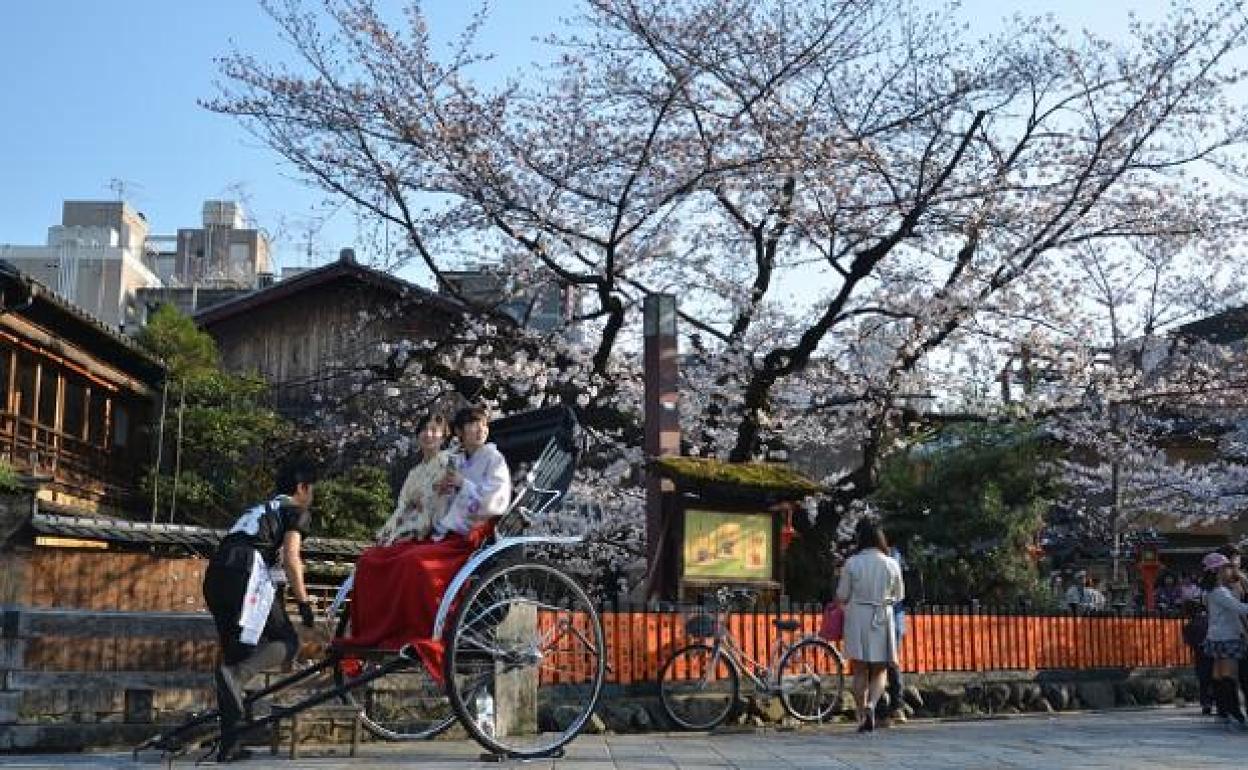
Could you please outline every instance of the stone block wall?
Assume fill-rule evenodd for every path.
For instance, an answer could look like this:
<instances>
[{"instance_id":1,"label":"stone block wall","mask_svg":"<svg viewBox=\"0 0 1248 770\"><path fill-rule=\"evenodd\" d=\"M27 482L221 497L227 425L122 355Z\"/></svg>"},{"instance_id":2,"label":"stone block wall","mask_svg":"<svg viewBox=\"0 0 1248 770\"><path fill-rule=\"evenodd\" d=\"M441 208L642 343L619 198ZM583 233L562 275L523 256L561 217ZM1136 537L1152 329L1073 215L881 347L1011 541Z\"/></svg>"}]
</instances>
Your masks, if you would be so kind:
<instances>
[{"instance_id":1,"label":"stone block wall","mask_svg":"<svg viewBox=\"0 0 1248 770\"><path fill-rule=\"evenodd\" d=\"M159 615L74 610L9 607L0 610L0 749L70 749L101 745L123 745L151 734L157 724L181 721L190 711L212 704L211 667L215 657L211 619L201 614ZM169 653L180 650L190 653L188 657Z\"/></svg>"},{"instance_id":2,"label":"stone block wall","mask_svg":"<svg viewBox=\"0 0 1248 770\"><path fill-rule=\"evenodd\" d=\"M1118 707L1169 706L1195 702L1198 694L1194 672L1186 669L1106 669L1076 672L1003 672L927 674L907 676L902 709L908 718L964 718L1084 710L1101 710ZM607 688L587 730L632 733L672 729L656 696L647 687ZM747 694L729 722L741 725L759 727L786 723L786 716L779 699ZM853 722L852 701L847 692L836 721ZM542 716L552 726L558 723L557 707ZM880 710L890 710L886 695Z\"/></svg>"}]
</instances>

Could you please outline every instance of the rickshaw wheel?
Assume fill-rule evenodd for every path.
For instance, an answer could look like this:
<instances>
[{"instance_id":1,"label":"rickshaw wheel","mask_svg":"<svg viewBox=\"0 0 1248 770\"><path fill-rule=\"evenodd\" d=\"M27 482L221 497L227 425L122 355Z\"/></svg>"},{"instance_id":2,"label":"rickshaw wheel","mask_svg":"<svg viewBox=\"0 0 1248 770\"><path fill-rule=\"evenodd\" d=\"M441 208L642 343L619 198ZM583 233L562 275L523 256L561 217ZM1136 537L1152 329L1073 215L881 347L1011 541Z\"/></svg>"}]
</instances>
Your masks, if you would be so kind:
<instances>
[{"instance_id":1,"label":"rickshaw wheel","mask_svg":"<svg viewBox=\"0 0 1248 770\"><path fill-rule=\"evenodd\" d=\"M552 566L538 563L501 564L474 583L463 597L447 645L445 668L449 700L464 727L484 747L495 754L516 758L535 758L553 755L579 734L594 712L605 674L605 643L601 622L593 603L575 580Z\"/></svg>"},{"instance_id":2,"label":"rickshaw wheel","mask_svg":"<svg viewBox=\"0 0 1248 770\"><path fill-rule=\"evenodd\" d=\"M345 703L360 707L361 724L374 737L389 741L411 741L431 739L443 733L456 723L457 718L444 692L422 666L418 666L389 674L359 687L347 690L341 698ZM340 686L375 669L384 662L375 652L363 651L357 656L346 652L333 669L335 685ZM349 635L349 603L343 605L335 625L338 637Z\"/></svg>"}]
</instances>

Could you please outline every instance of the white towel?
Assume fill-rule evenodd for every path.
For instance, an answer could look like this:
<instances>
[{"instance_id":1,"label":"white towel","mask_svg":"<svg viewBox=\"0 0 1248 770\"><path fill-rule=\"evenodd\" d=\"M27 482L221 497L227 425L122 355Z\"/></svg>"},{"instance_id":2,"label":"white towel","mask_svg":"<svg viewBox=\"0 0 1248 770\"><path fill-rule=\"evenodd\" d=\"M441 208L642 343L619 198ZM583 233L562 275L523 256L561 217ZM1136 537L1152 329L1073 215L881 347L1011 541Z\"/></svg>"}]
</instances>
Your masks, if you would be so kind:
<instances>
[{"instance_id":1,"label":"white towel","mask_svg":"<svg viewBox=\"0 0 1248 770\"><path fill-rule=\"evenodd\" d=\"M275 588L271 580L269 571L259 553L255 552L241 611L239 623L241 628L240 641L244 644L255 645L264 629L275 595Z\"/></svg>"}]
</instances>

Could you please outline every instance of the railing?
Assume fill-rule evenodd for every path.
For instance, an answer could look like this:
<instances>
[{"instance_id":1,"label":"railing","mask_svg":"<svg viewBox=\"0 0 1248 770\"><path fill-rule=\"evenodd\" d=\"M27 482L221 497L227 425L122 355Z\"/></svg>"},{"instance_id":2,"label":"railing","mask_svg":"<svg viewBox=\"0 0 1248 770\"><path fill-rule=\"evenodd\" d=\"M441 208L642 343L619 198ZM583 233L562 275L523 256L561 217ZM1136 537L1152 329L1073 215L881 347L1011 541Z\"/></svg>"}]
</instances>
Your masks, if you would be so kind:
<instances>
[{"instance_id":1,"label":"railing","mask_svg":"<svg viewBox=\"0 0 1248 770\"><path fill-rule=\"evenodd\" d=\"M938 607L909 614L901 651L902 669L915 672L1122 668L1190 666L1191 654L1182 637L1182 618L1157 614L1119 615L1111 613L1081 614L1064 613L1023 614L984 609Z\"/></svg>"},{"instance_id":2,"label":"railing","mask_svg":"<svg viewBox=\"0 0 1248 770\"><path fill-rule=\"evenodd\" d=\"M674 651L699 639L688 634L686 625L689 618L710 611L700 607L670 607L658 610L618 602L605 610L602 615L608 650L609 682L623 684L657 681L659 670ZM744 653L756 662L765 665L770 662L778 639L787 638L794 639L817 631L821 622L821 609L813 605L794 605L789 608L729 613L725 620L726 626ZM772 622L782 618L796 620L801 624L799 631L780 633Z\"/></svg>"},{"instance_id":3,"label":"railing","mask_svg":"<svg viewBox=\"0 0 1248 770\"><path fill-rule=\"evenodd\" d=\"M134 485L137 470L134 466L99 446L51 428L26 417L9 412L0 412L0 452L6 454L15 467L34 474L50 473L55 481L85 492L119 496Z\"/></svg>"},{"instance_id":4,"label":"railing","mask_svg":"<svg viewBox=\"0 0 1248 770\"><path fill-rule=\"evenodd\" d=\"M214 624L205 612L129 612L48 608L0 607L0 739L40 747L63 739L44 732L62 724L83 744L133 743L152 734L154 723L172 724L211 702L212 671L217 659ZM1187 666L1190 655L1179 639L1180 618L1149 616L1018 615L984 610L956 611L941 608L912 613L902 656L908 671L981 671L1007 669L1067 669ZM649 687L669 652L688 641L684 621L698 610L613 606L602 613L610 668L608 682ZM799 619L802 633L814 631L822 617L815 607L795 607L781 612L736 612L727 617L728 627L750 657L765 659L778 634L771 621L778 617ZM552 667L565 673L559 681L543 676L542 684L573 685L584 680L583 673Z\"/></svg>"}]
</instances>

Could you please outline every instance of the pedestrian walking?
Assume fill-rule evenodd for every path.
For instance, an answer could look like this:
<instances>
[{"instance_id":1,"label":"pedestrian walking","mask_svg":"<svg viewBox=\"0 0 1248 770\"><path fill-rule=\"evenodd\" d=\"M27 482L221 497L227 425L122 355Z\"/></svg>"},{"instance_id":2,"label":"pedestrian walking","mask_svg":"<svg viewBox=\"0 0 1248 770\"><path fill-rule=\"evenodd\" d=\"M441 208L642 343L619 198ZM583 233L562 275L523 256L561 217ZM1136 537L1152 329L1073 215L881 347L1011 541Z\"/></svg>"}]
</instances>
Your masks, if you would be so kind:
<instances>
[{"instance_id":1,"label":"pedestrian walking","mask_svg":"<svg viewBox=\"0 0 1248 770\"><path fill-rule=\"evenodd\" d=\"M1193 577L1189 573L1183 572L1180 578L1179 589L1181 602L1198 601L1203 602L1204 592Z\"/></svg>"},{"instance_id":2,"label":"pedestrian walking","mask_svg":"<svg viewBox=\"0 0 1248 770\"><path fill-rule=\"evenodd\" d=\"M1075 573L1073 583L1067 590L1065 594L1065 602L1070 608L1072 612L1092 612L1104 609L1105 599L1093 580L1086 572L1081 570Z\"/></svg>"},{"instance_id":3,"label":"pedestrian walking","mask_svg":"<svg viewBox=\"0 0 1248 770\"><path fill-rule=\"evenodd\" d=\"M1229 543L1217 548L1215 552L1225 557L1229 563L1237 572L1239 579L1228 586L1235 598L1241 601L1248 601L1248 583L1241 570L1241 551L1236 545ZM1238 686L1245 699L1248 700L1248 654L1245 658L1241 658L1238 664L1237 675Z\"/></svg>"},{"instance_id":4,"label":"pedestrian walking","mask_svg":"<svg viewBox=\"0 0 1248 770\"><path fill-rule=\"evenodd\" d=\"M1166 573L1155 587L1155 604L1157 612L1172 613L1181 609L1181 595L1178 581L1175 573Z\"/></svg>"},{"instance_id":5,"label":"pedestrian walking","mask_svg":"<svg viewBox=\"0 0 1248 770\"><path fill-rule=\"evenodd\" d=\"M1243 618L1248 615L1248 604L1237 599L1232 587L1242 579L1238 571L1226 556L1217 552L1206 555L1203 563L1207 569L1216 570L1218 585L1207 595L1208 617L1208 629L1203 649L1213 662L1212 671L1214 695L1226 716L1226 725L1241 730L1248 729L1240 704L1237 679L1239 662L1245 655L1245 644Z\"/></svg>"},{"instance_id":6,"label":"pedestrian walking","mask_svg":"<svg viewBox=\"0 0 1248 770\"><path fill-rule=\"evenodd\" d=\"M1195 673L1198 684L1198 696L1203 715L1211 715L1215 702L1212 675L1212 659L1204 653L1203 645L1208 629L1208 615L1203 599L1187 599L1182 605L1185 621L1182 627L1182 634L1184 641L1192 651Z\"/></svg>"},{"instance_id":7,"label":"pedestrian walking","mask_svg":"<svg viewBox=\"0 0 1248 770\"><path fill-rule=\"evenodd\" d=\"M853 690L859 717L858 732L872 732L875 728L875 708L885 690L888 664L898 662L896 633L893 606L904 598L904 589L900 566L888 553L888 544L882 528L874 522L862 520L856 528L856 553L846 561L837 590L837 599L845 610L844 650L853 668Z\"/></svg>"},{"instance_id":8,"label":"pedestrian walking","mask_svg":"<svg viewBox=\"0 0 1248 770\"><path fill-rule=\"evenodd\" d=\"M1199 632L1200 657L1195 661L1198 666L1198 683L1201 675L1205 676L1216 716L1221 719L1226 717L1224 710L1224 701L1217 694L1213 679L1213 660L1204 652L1204 643L1208 630L1208 609L1207 596L1218 584L1217 571L1225 559L1219 555L1211 554L1202 558L1202 569L1197 582L1200 606L1203 617L1198 622L1203 623Z\"/></svg>"},{"instance_id":9,"label":"pedestrian walking","mask_svg":"<svg viewBox=\"0 0 1248 770\"><path fill-rule=\"evenodd\" d=\"M899 549L895 546L890 549L890 556L897 561L903 580L903 598L896 601L893 605L895 640L895 648L897 652L897 659L887 664L887 714L877 715L877 727L888 727L895 724L902 724L908 721L904 709L904 681L900 665L900 653L906 628L906 601L904 597L906 593L906 563Z\"/></svg>"}]
</instances>

